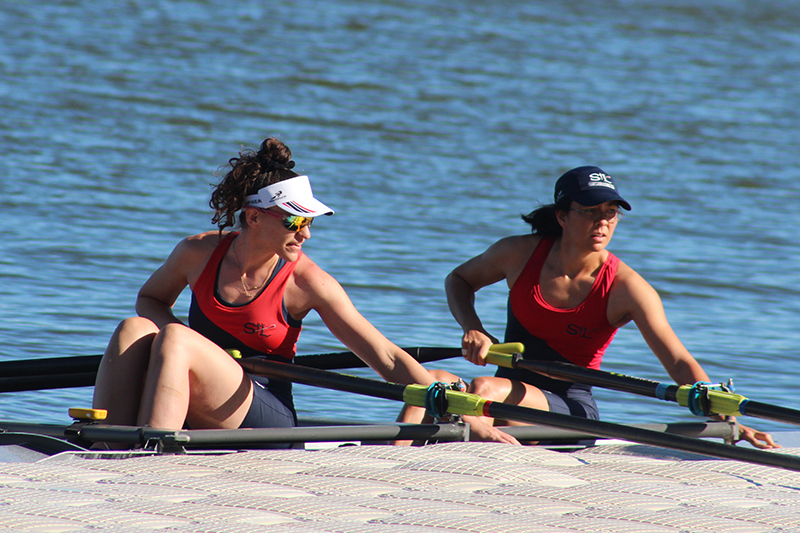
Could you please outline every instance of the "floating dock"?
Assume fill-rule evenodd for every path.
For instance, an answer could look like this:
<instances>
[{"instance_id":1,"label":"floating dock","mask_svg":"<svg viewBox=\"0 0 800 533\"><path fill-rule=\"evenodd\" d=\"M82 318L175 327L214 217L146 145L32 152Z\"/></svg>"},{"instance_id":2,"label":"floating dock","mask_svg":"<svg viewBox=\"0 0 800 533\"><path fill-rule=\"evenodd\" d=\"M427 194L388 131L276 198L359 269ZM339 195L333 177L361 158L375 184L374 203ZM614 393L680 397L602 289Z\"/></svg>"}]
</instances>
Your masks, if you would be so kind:
<instances>
[{"instance_id":1,"label":"floating dock","mask_svg":"<svg viewBox=\"0 0 800 533\"><path fill-rule=\"evenodd\" d=\"M20 456L0 463L0 531L51 532L65 533L75 531L178 532L433 533L456 532L493 533L598 533L701 532L756 533L800 531L800 474L792 471L640 445L619 443L586 448L567 453L540 447L521 447L492 443L454 442L415 447L383 446L344 446L315 450L259 450L158 455L149 453L65 452L46 458L19 448ZM800 447L787 447L771 453L800 455Z\"/></svg>"}]
</instances>

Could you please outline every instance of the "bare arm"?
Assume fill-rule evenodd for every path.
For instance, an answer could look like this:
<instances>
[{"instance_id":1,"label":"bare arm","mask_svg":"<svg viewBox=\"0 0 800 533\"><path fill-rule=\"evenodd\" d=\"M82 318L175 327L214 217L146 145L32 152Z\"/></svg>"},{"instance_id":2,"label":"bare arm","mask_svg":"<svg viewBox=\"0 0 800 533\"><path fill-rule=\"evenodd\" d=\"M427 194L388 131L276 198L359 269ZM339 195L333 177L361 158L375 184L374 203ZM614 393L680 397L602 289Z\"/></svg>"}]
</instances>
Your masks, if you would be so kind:
<instances>
[{"instance_id":1,"label":"bare arm","mask_svg":"<svg viewBox=\"0 0 800 533\"><path fill-rule=\"evenodd\" d=\"M299 292L292 293L304 301L305 311L296 311L300 317L310 309L314 309L335 336L385 380L405 384L417 383L427 385L435 381L428 371L410 355L390 341L359 313L339 283L305 256L302 265L296 269L295 283Z\"/></svg>"},{"instance_id":2,"label":"bare arm","mask_svg":"<svg viewBox=\"0 0 800 533\"><path fill-rule=\"evenodd\" d=\"M699 364L684 346L668 323L660 297L650 284L634 271L621 262L609 303L609 317L622 317L615 322L622 323L633 320L648 345L673 380L680 385L692 384L698 381L709 381L708 376Z\"/></svg>"},{"instance_id":3,"label":"bare arm","mask_svg":"<svg viewBox=\"0 0 800 533\"><path fill-rule=\"evenodd\" d=\"M196 280L209 258L218 240L215 235L216 231L187 238L178 243L165 262L150 277L142 286L137 296L136 305L136 311L140 316L150 319L160 328L169 323L182 323L172 312L172 307L181 293L190 282Z\"/></svg>"},{"instance_id":4,"label":"bare arm","mask_svg":"<svg viewBox=\"0 0 800 533\"><path fill-rule=\"evenodd\" d=\"M490 345L499 341L486 331L475 309L475 293L482 288L506 279L511 287L524 266L537 240L531 236L516 236L502 239L491 246L481 254L456 267L446 278L445 287L449 308L454 318L461 326L464 333L462 340L462 350L464 357L476 365L486 366L485 358Z\"/></svg>"},{"instance_id":5,"label":"bare arm","mask_svg":"<svg viewBox=\"0 0 800 533\"><path fill-rule=\"evenodd\" d=\"M614 311L623 314L622 322L626 322L628 317L634 321L648 345L674 381L680 385L689 385L701 381L710 382L709 378L701 366L683 345L668 323L661 300L657 293L642 277L622 263L609 304L609 313L612 317ZM778 448L770 434L758 431L740 424L740 437L758 448ZM719 415L714 418L724 418Z\"/></svg>"}]
</instances>

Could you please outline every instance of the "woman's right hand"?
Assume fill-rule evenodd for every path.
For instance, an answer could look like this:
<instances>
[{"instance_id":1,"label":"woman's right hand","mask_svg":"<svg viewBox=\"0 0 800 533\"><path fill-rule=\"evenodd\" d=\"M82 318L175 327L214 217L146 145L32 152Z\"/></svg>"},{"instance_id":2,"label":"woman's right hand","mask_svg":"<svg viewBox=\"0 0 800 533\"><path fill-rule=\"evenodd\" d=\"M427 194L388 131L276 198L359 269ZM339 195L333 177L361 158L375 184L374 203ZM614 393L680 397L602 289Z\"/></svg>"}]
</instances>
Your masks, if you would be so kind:
<instances>
[{"instance_id":1,"label":"woman's right hand","mask_svg":"<svg viewBox=\"0 0 800 533\"><path fill-rule=\"evenodd\" d=\"M515 445L520 445L519 441L511 435L502 431L482 417L469 417L468 421L470 425L470 440L492 442L497 442Z\"/></svg>"},{"instance_id":2,"label":"woman's right hand","mask_svg":"<svg viewBox=\"0 0 800 533\"><path fill-rule=\"evenodd\" d=\"M464 358L476 365L481 366L486 366L486 357L490 347L493 344L497 344L499 341L484 331L474 330L467 331L462 339L462 354Z\"/></svg>"}]
</instances>

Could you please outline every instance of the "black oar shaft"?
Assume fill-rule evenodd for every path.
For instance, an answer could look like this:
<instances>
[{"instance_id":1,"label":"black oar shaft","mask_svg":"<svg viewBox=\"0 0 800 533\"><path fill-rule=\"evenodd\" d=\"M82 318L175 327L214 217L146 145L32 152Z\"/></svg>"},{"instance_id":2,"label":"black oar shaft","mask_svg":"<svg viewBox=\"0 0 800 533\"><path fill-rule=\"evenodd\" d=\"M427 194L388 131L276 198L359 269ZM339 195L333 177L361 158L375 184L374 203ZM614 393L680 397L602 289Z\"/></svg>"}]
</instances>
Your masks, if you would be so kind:
<instances>
[{"instance_id":1,"label":"black oar shaft","mask_svg":"<svg viewBox=\"0 0 800 533\"><path fill-rule=\"evenodd\" d=\"M751 400L749 400L739 406L743 414L755 417L779 422L790 423L796 425L800 425L800 411L792 409L773 405Z\"/></svg>"},{"instance_id":2,"label":"black oar shaft","mask_svg":"<svg viewBox=\"0 0 800 533\"><path fill-rule=\"evenodd\" d=\"M93 386L102 355L91 355L20 360L0 361L0 392L12 392ZM326 369L340 369L366 367L365 363L353 353L349 351L297 356L294 361L298 366ZM442 347L411 347L402 348L421 363L436 361L461 356L461 349Z\"/></svg>"},{"instance_id":3,"label":"black oar shaft","mask_svg":"<svg viewBox=\"0 0 800 533\"><path fill-rule=\"evenodd\" d=\"M636 377L628 376L582 367L568 363L527 360L515 356L513 363L516 368L527 370L539 373L555 379L574 381L599 387L672 401L676 401L677 385L669 385L665 386L660 382ZM659 395L659 387L663 388L663 394Z\"/></svg>"},{"instance_id":4,"label":"black oar shaft","mask_svg":"<svg viewBox=\"0 0 800 533\"><path fill-rule=\"evenodd\" d=\"M575 417L558 413L536 410L514 405L494 402L488 405L488 415L497 418L545 425L566 429L576 429L601 437L621 439L633 442L734 460L783 468L800 472L800 457L768 452L675 435L665 435L661 433L631 426Z\"/></svg>"},{"instance_id":5,"label":"black oar shaft","mask_svg":"<svg viewBox=\"0 0 800 533\"><path fill-rule=\"evenodd\" d=\"M665 385L661 382L598 370L590 369L567 363L555 362L546 362L522 359L521 356L513 356L512 363L515 368L533 371L557 379L563 379L623 392L627 392L679 403L677 397L680 387L674 384ZM779 422L800 425L800 410L773 405L748 399L739 404L738 408L743 415Z\"/></svg>"},{"instance_id":6,"label":"black oar shaft","mask_svg":"<svg viewBox=\"0 0 800 533\"><path fill-rule=\"evenodd\" d=\"M559 428L576 430L607 438L616 438L634 442L721 458L733 459L751 463L778 467L800 472L800 457L767 452L674 435L666 435L652 430L582 418L496 402L487 402L486 413L490 417L545 425ZM272 378L292 381L309 385L351 392L388 399L403 401L404 385L345 375L317 369L297 368L293 365L257 359L247 359L240 362L248 372Z\"/></svg>"},{"instance_id":7,"label":"black oar shaft","mask_svg":"<svg viewBox=\"0 0 800 533\"><path fill-rule=\"evenodd\" d=\"M403 401L404 385L389 382L373 380L307 367L299 367L295 365L270 361L258 358L239 359L240 364L248 373L264 376L275 379L295 382L318 387L327 388L398 401Z\"/></svg>"},{"instance_id":8,"label":"black oar shaft","mask_svg":"<svg viewBox=\"0 0 800 533\"><path fill-rule=\"evenodd\" d=\"M0 392L17 392L35 390L41 390L67 388L93 386L96 378L96 372L85 372L83 373L73 373L62 375L50 375L32 376L6 377L0 378Z\"/></svg>"},{"instance_id":9,"label":"black oar shaft","mask_svg":"<svg viewBox=\"0 0 800 533\"><path fill-rule=\"evenodd\" d=\"M302 366L311 367L321 369L335 369L358 368L368 367L367 364L352 352L341 352L335 353L295 356L295 364ZM421 363L431 362L450 358L461 357L461 350L457 348L437 347L408 347L401 348Z\"/></svg>"},{"instance_id":10,"label":"black oar shaft","mask_svg":"<svg viewBox=\"0 0 800 533\"><path fill-rule=\"evenodd\" d=\"M7 378L28 376L58 375L97 372L102 355L92 355L90 356L78 356L4 361L0 362L0 376Z\"/></svg>"}]
</instances>

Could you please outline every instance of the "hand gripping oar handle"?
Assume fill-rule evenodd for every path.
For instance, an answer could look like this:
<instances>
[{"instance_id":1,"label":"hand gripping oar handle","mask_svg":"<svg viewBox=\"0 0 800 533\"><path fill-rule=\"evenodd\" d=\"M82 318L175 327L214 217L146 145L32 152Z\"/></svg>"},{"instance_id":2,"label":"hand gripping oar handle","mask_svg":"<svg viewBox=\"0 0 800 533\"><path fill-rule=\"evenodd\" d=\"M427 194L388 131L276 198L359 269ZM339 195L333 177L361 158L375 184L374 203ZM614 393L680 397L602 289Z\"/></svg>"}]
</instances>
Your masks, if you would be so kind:
<instances>
[{"instance_id":1,"label":"hand gripping oar handle","mask_svg":"<svg viewBox=\"0 0 800 533\"><path fill-rule=\"evenodd\" d=\"M520 353L511 354L498 352L491 349L485 361L500 366L523 369L539 373L551 378L572 381L619 391L632 393L677 403L682 406L692 409L699 384L679 386L675 384L666 384L652 380L581 367L573 364L560 362L548 362L523 359ZM699 392L707 397L706 411L698 414L705 415L713 413L731 416L751 416L779 422L800 425L800 411L751 400L741 395L712 388Z\"/></svg>"},{"instance_id":2,"label":"hand gripping oar handle","mask_svg":"<svg viewBox=\"0 0 800 533\"><path fill-rule=\"evenodd\" d=\"M602 437L623 439L628 441L695 453L715 457L733 459L756 464L778 467L800 472L800 457L789 455L733 446L679 435L666 435L659 432L636 427L582 418L491 401L463 392L447 390L446 394L448 401L447 412L468 415L483 414L491 417L543 425L582 432ZM363 394L371 396L402 401L409 400L413 405L424 407L427 387L420 385L404 385L335 373L328 371L254 358L239 360L246 371L253 374L315 386Z\"/></svg>"}]
</instances>

